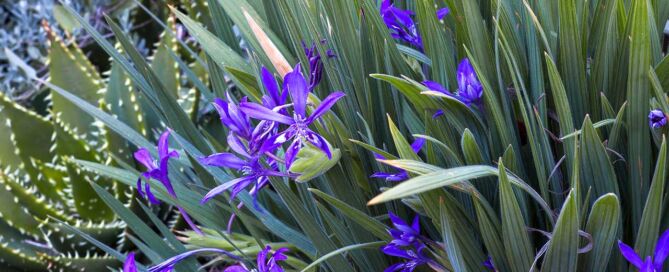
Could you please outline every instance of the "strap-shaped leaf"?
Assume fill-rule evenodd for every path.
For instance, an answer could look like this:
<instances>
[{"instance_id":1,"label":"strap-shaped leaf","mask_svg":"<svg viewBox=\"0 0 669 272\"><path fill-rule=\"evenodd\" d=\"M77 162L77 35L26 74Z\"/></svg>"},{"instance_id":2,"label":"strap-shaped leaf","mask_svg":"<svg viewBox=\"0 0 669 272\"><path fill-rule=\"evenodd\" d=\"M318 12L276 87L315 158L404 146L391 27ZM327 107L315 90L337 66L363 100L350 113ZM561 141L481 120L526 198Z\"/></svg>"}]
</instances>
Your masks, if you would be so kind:
<instances>
[{"instance_id":1,"label":"strap-shaped leaf","mask_svg":"<svg viewBox=\"0 0 669 272\"><path fill-rule=\"evenodd\" d=\"M322 191L315 189L311 188L308 190L322 199L329 204L333 206L338 210L344 215L364 228L375 236L380 239L388 240L390 237L387 231L387 227L382 223L370 216L361 211L357 210L346 203L322 192Z\"/></svg>"},{"instance_id":2,"label":"strap-shaped leaf","mask_svg":"<svg viewBox=\"0 0 669 272\"><path fill-rule=\"evenodd\" d=\"M584 254L579 260L579 271L602 271L606 269L611 253L614 249L619 229L621 225L620 214L620 204L616 195L612 194L606 194L595 201L592 207L586 226L586 232L592 235L592 240L593 247L591 251Z\"/></svg>"},{"instance_id":3,"label":"strap-shaped leaf","mask_svg":"<svg viewBox=\"0 0 669 272\"><path fill-rule=\"evenodd\" d=\"M635 251L641 256L652 256L654 251L655 245L660 232L660 226L662 217L663 205L663 198L665 189L666 177L666 167L667 147L666 138L663 137L662 144L659 152L652 183L645 204L641 221L636 238L635 247Z\"/></svg>"},{"instance_id":4,"label":"strap-shaped leaf","mask_svg":"<svg viewBox=\"0 0 669 272\"><path fill-rule=\"evenodd\" d=\"M529 271L534 257L531 243L526 228L525 220L522 215L519 204L514 193L502 162L500 160L499 169L499 188L500 202L503 245L507 249L506 256L512 271Z\"/></svg>"},{"instance_id":5,"label":"strap-shaped leaf","mask_svg":"<svg viewBox=\"0 0 669 272\"><path fill-rule=\"evenodd\" d=\"M572 190L568 196L562 208L554 229L553 234L548 243L549 243L542 267L542 271L553 271L557 272L564 271L575 271L577 267L577 257L579 246L579 223L576 191Z\"/></svg>"}]
</instances>

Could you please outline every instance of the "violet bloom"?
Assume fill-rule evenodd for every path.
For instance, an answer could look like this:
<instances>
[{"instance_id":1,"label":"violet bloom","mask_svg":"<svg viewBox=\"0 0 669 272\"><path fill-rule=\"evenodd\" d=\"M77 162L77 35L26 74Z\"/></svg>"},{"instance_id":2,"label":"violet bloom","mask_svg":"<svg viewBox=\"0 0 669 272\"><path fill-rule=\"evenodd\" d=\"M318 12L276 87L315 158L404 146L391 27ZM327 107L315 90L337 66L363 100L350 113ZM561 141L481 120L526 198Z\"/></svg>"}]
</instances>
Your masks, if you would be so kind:
<instances>
[{"instance_id":1,"label":"violet bloom","mask_svg":"<svg viewBox=\"0 0 669 272\"><path fill-rule=\"evenodd\" d=\"M388 212L391 221L395 228L389 230L393 240L389 243L398 246L417 246L423 243L421 241L420 229L419 216L415 216L413 220L411 226L406 222L391 212Z\"/></svg>"},{"instance_id":2,"label":"violet bloom","mask_svg":"<svg viewBox=\"0 0 669 272\"><path fill-rule=\"evenodd\" d=\"M416 249L411 248L407 249L403 249L398 246L393 244L390 244L382 248L382 252L387 255L405 259L404 262L394 264L385 269L384 272L393 272L397 271L406 272L412 272L417 267L424 264L430 264L435 262L423 253L423 251L426 247L423 243L415 248Z\"/></svg>"},{"instance_id":3,"label":"violet bloom","mask_svg":"<svg viewBox=\"0 0 669 272\"><path fill-rule=\"evenodd\" d=\"M149 268L147 272L171 272L178 263L189 257L203 252L216 253L223 254L231 258L239 261L241 259L235 255L227 251L221 249L215 248L202 248L185 252L172 257L162 262L155 266Z\"/></svg>"},{"instance_id":4,"label":"violet bloom","mask_svg":"<svg viewBox=\"0 0 669 272\"><path fill-rule=\"evenodd\" d=\"M309 91L313 90L320 82L322 79L323 70L324 66L317 48L316 44L312 44L311 47L307 47L304 41L302 44L304 51L309 63ZM330 48L326 52L326 56L329 58L336 56ZM326 40L322 40L321 43L324 44Z\"/></svg>"},{"instance_id":5,"label":"violet bloom","mask_svg":"<svg viewBox=\"0 0 669 272\"><path fill-rule=\"evenodd\" d=\"M645 260L642 259L634 250L634 249L620 241L618 243L621 254L633 265L641 272L654 272L663 270L663 265L666 259L669 255L669 229L662 234L657 242L654 253L654 256L647 256Z\"/></svg>"},{"instance_id":6,"label":"violet bloom","mask_svg":"<svg viewBox=\"0 0 669 272\"><path fill-rule=\"evenodd\" d=\"M387 181L392 182L398 182L403 181L409 178L408 174L404 169L395 168L399 171L395 173L383 172L377 172L370 176L374 178L383 178ZM421 150L426 140L422 138L417 138L411 145L412 150L417 153ZM374 156L378 159L387 159L379 154L374 153Z\"/></svg>"},{"instance_id":7,"label":"violet bloom","mask_svg":"<svg viewBox=\"0 0 669 272\"><path fill-rule=\"evenodd\" d=\"M662 110L658 109L653 109L655 110L651 110L648 116L649 122L649 126L654 129L662 127L666 125L667 123L667 119L666 115Z\"/></svg>"},{"instance_id":8,"label":"violet bloom","mask_svg":"<svg viewBox=\"0 0 669 272\"><path fill-rule=\"evenodd\" d=\"M169 176L169 171L168 167L169 159L178 157L179 153L175 150L169 151L169 142L168 142L171 130L168 129L160 136L157 147L158 151L158 160L154 160L147 148L141 148L134 153L134 158L148 169L144 172L142 174L147 180L152 178L161 182L166 189L169 195L176 199L177 197L176 193L173 188ZM141 177L139 177L137 181L137 188L139 195L143 198L146 196L152 204L158 204L161 202L151 193L149 182L145 182L144 191L142 190ZM198 227L193 222L185 211L178 205L177 207L184 219L196 233L201 233Z\"/></svg>"},{"instance_id":9,"label":"violet bloom","mask_svg":"<svg viewBox=\"0 0 669 272\"><path fill-rule=\"evenodd\" d=\"M254 184L249 193L254 197L254 202L260 189L266 186L269 183L268 176L283 176L287 175L277 171L263 167L258 156L251 156L247 154L240 154L244 156L243 159L231 153L224 152L211 155L200 159L203 164L211 166L230 168L237 170L243 174L243 176L232 180L218 186L208 192L200 202L204 203L226 190L231 189L231 198L234 199L238 193L251 184Z\"/></svg>"},{"instance_id":10,"label":"violet bloom","mask_svg":"<svg viewBox=\"0 0 669 272\"><path fill-rule=\"evenodd\" d=\"M281 123L289 126L286 130L268 138L261 148L261 152L271 152L289 140L293 139L285 153L285 164L288 169L291 165L300 149L304 146L306 140L320 149L331 159L332 155L327 142L323 137L311 130L308 126L330 110L330 108L341 98L346 95L341 92L334 92L324 99L311 115L307 116L306 111L307 99L309 92L307 83L303 75L300 70L300 63L293 70L284 77L283 91L288 93L292 101L293 114L291 117L286 113L280 113L281 107L270 109L257 103L245 102L239 104L240 109L249 116L257 119Z\"/></svg>"},{"instance_id":11,"label":"violet bloom","mask_svg":"<svg viewBox=\"0 0 669 272\"><path fill-rule=\"evenodd\" d=\"M127 256L123 266L123 272L136 272L138 271L136 266L135 259L135 254L134 252L130 252Z\"/></svg>"},{"instance_id":12,"label":"violet bloom","mask_svg":"<svg viewBox=\"0 0 669 272\"><path fill-rule=\"evenodd\" d=\"M469 105L474 104L479 104L483 93L483 88L478 78L474 69L467 58L464 58L459 64L457 70L458 92L458 96L462 102L469 106Z\"/></svg>"},{"instance_id":13,"label":"violet bloom","mask_svg":"<svg viewBox=\"0 0 669 272\"><path fill-rule=\"evenodd\" d=\"M270 253L271 248L268 244L263 250L258 253L257 258L257 270L250 270L243 265L239 265L231 266L225 269L224 272L284 272L284 269L276 262L286 260L287 256L283 254L289 250L286 248L280 248L273 253Z\"/></svg>"},{"instance_id":14,"label":"violet bloom","mask_svg":"<svg viewBox=\"0 0 669 272\"><path fill-rule=\"evenodd\" d=\"M411 17L414 13L409 10L403 10L396 7L391 3L391 0L383 0L380 7L380 14L384 22L389 30L392 37L396 39L400 39L418 48L422 49L422 41L417 29L417 25Z\"/></svg>"}]
</instances>

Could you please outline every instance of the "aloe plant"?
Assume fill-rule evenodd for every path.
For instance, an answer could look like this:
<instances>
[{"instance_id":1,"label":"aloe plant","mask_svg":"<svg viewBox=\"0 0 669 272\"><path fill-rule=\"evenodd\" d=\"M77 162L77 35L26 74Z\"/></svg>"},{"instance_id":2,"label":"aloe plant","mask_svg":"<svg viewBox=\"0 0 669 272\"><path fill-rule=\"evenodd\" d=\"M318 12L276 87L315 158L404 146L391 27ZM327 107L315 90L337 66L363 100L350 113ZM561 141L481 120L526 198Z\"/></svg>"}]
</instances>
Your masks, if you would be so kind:
<instances>
[{"instance_id":1,"label":"aloe plant","mask_svg":"<svg viewBox=\"0 0 669 272\"><path fill-rule=\"evenodd\" d=\"M125 271L194 271L198 266L233 271L347 271L410 271L417 269L440 271L619 271L634 267L644 271L662 270L665 257L667 220L665 211L667 104L666 90L669 86L669 60L663 51L660 30L669 17L669 4L663 1L627 0L582 2L573 0L549 1L501 0L477 1L427 0L405 1L249 1L199 0L190 8L172 9L170 26L180 23L196 43L183 45L167 30L153 58L145 59L112 18L107 21L114 34L114 44L70 8L64 8L113 60L112 71L106 79L97 75L77 49L57 46L79 69L56 71L49 83L32 77L52 89L51 119L46 120L8 102L10 132L0 146L15 146L0 159L21 174L3 176L28 179L38 189L6 192L19 198L37 191L51 192L46 203L36 200L26 218L54 218L32 227L22 219L5 220L9 228L24 236L53 228L96 246L103 260L77 259L72 265L125 265ZM122 244L113 245L53 207L53 198L74 210L81 219L110 222L128 230ZM147 206L140 195L179 209L176 224L161 224L166 210ZM57 137L39 140L13 127L24 123L20 118L35 120L28 129L53 132ZM46 263L65 259L53 253L37 253ZM45 265L28 255L14 260L31 260L13 265ZM66 241L48 246L62 254L62 247L76 245ZM90 205L98 205L95 213L86 212ZM53 182L38 183L47 175Z\"/></svg>"}]
</instances>

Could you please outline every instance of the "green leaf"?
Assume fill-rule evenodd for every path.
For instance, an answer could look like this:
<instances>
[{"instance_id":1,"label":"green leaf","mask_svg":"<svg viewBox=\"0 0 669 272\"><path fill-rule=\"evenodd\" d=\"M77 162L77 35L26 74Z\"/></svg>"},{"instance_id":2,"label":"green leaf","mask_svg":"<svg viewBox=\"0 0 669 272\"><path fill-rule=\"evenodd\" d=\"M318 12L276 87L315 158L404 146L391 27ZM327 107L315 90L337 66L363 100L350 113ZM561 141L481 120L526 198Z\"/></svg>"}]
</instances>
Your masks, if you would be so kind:
<instances>
[{"instance_id":1,"label":"green leaf","mask_svg":"<svg viewBox=\"0 0 669 272\"><path fill-rule=\"evenodd\" d=\"M575 271L577 267L577 257L579 246L579 222L576 195L575 190L572 190L568 196L562 208L549 242L548 249L544 258L542 267L542 271Z\"/></svg>"},{"instance_id":2,"label":"green leaf","mask_svg":"<svg viewBox=\"0 0 669 272\"><path fill-rule=\"evenodd\" d=\"M66 32L71 33L73 33L75 29L76 28L80 27L79 23L64 9L62 5L54 5L53 8L53 13L54 19L58 22L59 26L63 28Z\"/></svg>"},{"instance_id":3,"label":"green leaf","mask_svg":"<svg viewBox=\"0 0 669 272\"><path fill-rule=\"evenodd\" d=\"M667 151L666 140L663 136L662 144L659 151L654 176L646 202L636 238L635 251L641 256L652 256L654 251L655 245L659 234L663 208L663 198L666 180L666 163Z\"/></svg>"},{"instance_id":4,"label":"green leaf","mask_svg":"<svg viewBox=\"0 0 669 272\"><path fill-rule=\"evenodd\" d=\"M519 204L514 193L505 169L501 160L499 166L499 191L501 215L502 236L504 247L507 249L506 254L509 265L513 271L529 271L534 257L531 243L526 228L525 220L522 215Z\"/></svg>"},{"instance_id":5,"label":"green leaf","mask_svg":"<svg viewBox=\"0 0 669 272\"><path fill-rule=\"evenodd\" d=\"M351 245L343 247L324 255L313 262L300 271L303 272L310 271L318 265L323 262L333 257L346 252L359 249L372 248L377 248L387 243L388 242L382 241L376 241L378 242L373 242Z\"/></svg>"},{"instance_id":6,"label":"green leaf","mask_svg":"<svg viewBox=\"0 0 669 272\"><path fill-rule=\"evenodd\" d=\"M454 225L450 221L457 217L457 214L452 213L451 208L446 208L442 201L439 205L439 208L441 216L440 220L441 224L441 232L443 239L443 241L450 265L452 266L453 270L458 272L462 271L464 272L468 271L460 246L458 239L456 237L461 234L457 233L465 230L455 229Z\"/></svg>"},{"instance_id":7,"label":"green leaf","mask_svg":"<svg viewBox=\"0 0 669 272\"><path fill-rule=\"evenodd\" d=\"M603 271L605 270L614 247L621 224L620 217L620 204L616 195L612 194L606 194L595 201L593 205L587 222L585 231L592 236L592 242L593 246L592 250L584 254L579 261L579 271Z\"/></svg>"},{"instance_id":8,"label":"green leaf","mask_svg":"<svg viewBox=\"0 0 669 272\"><path fill-rule=\"evenodd\" d=\"M632 2L631 13L629 21L629 34L630 47L627 88L627 100L629 104L626 114L628 153L626 160L633 163L634 167L629 167L629 177L628 181L630 185L635 184L640 186L630 186L630 197L637 201L631 201L631 207L632 225L637 226L641 221L642 208L641 201L647 194L650 182L651 149L650 134L647 121L648 109L648 104L650 97L650 89L647 71L651 64L651 41L647 1L637 0Z\"/></svg>"},{"instance_id":9,"label":"green leaf","mask_svg":"<svg viewBox=\"0 0 669 272\"><path fill-rule=\"evenodd\" d=\"M344 215L350 219L355 222L368 231L376 237L380 239L386 240L391 239L387 231L387 227L382 223L370 216L361 211L354 208L346 203L327 194L319 190L310 187L309 191L316 195L323 200L336 208Z\"/></svg>"},{"instance_id":10,"label":"green leaf","mask_svg":"<svg viewBox=\"0 0 669 272\"><path fill-rule=\"evenodd\" d=\"M91 104L97 104L102 97L100 91L105 88L99 75L88 61L81 50L73 46L68 47L59 40L52 40L49 54L50 82L55 85L66 89ZM51 98L53 107L52 109L55 115L72 129L76 134L85 134L88 141L95 141L94 134L99 130L92 124L94 120L92 117L84 113L70 101L66 99L57 93L52 93Z\"/></svg>"},{"instance_id":11,"label":"green leaf","mask_svg":"<svg viewBox=\"0 0 669 272\"><path fill-rule=\"evenodd\" d=\"M603 195L610 193L618 194L619 193L615 171L607 153L607 151L588 116L586 116L582 129L580 151L580 160L581 164L580 181L582 190L586 191L592 189L593 201ZM589 202L587 205L593 204Z\"/></svg>"},{"instance_id":12,"label":"green leaf","mask_svg":"<svg viewBox=\"0 0 669 272\"><path fill-rule=\"evenodd\" d=\"M496 168L490 166L478 165L466 166L458 167L436 171L413 178L403 182L384 192L378 195L369 201L367 205L373 205L429 191L435 189L448 186L458 186L459 183L466 181L484 177L494 176L499 174ZM523 181L513 175L508 178L510 183L524 190L550 215L552 211L538 193Z\"/></svg>"}]
</instances>

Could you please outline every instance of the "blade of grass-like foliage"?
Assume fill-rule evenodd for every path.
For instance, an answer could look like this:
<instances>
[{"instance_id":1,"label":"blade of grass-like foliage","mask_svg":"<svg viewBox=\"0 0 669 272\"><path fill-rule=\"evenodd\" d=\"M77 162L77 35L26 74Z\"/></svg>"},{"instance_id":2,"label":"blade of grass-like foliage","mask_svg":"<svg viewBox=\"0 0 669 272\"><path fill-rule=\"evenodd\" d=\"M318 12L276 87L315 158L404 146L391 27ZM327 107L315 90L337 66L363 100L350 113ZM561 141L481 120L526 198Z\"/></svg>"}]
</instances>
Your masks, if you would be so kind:
<instances>
[{"instance_id":1,"label":"blade of grass-like foliage","mask_svg":"<svg viewBox=\"0 0 669 272\"><path fill-rule=\"evenodd\" d=\"M441 214L440 220L441 224L441 233L450 264L452 266L453 270L458 272L462 271L464 272L468 271L459 243L458 238L456 240L457 232L465 231L467 230L455 230L450 221L458 215L452 213L448 207L445 207L443 201L439 205L440 214Z\"/></svg>"},{"instance_id":2,"label":"blade of grass-like foliage","mask_svg":"<svg viewBox=\"0 0 669 272\"><path fill-rule=\"evenodd\" d=\"M360 244L351 245L343 247L324 255L308 265L308 266L301 270L301 272L313 271L319 264L324 262L330 258L349 251L368 248L373 248L375 249L387 243L388 242L382 241L378 241L376 242L372 242Z\"/></svg>"},{"instance_id":3,"label":"blade of grass-like foliage","mask_svg":"<svg viewBox=\"0 0 669 272\"><path fill-rule=\"evenodd\" d=\"M629 177L628 182L636 186L630 186L631 199L631 213L633 226L640 226L642 210L641 201L647 194L650 182L651 149L650 136L647 122L649 94L649 82L646 71L651 64L651 55L648 10L647 1L637 0L632 2L632 6L629 24L630 45L629 64L627 87L627 100L629 104L626 121L628 138L628 155L627 159L630 165Z\"/></svg>"},{"instance_id":4,"label":"blade of grass-like foliage","mask_svg":"<svg viewBox=\"0 0 669 272\"><path fill-rule=\"evenodd\" d=\"M607 119L599 121L596 123L592 124L593 128L599 128L608 125L613 124L614 126L619 123L623 123L617 118L615 119ZM573 132L568 134L561 137L560 140L564 140L577 136L581 134L581 130L577 130ZM623 108L621 110L625 108L623 106Z\"/></svg>"},{"instance_id":5,"label":"blade of grass-like foliage","mask_svg":"<svg viewBox=\"0 0 669 272\"><path fill-rule=\"evenodd\" d=\"M501 213L502 237L504 246L507 250L505 253L512 271L529 271L534 256L532 252L532 246L526 228L525 220L522 215L519 204L517 201L502 161L499 162L499 185Z\"/></svg>"},{"instance_id":6,"label":"blade of grass-like foliage","mask_svg":"<svg viewBox=\"0 0 669 272\"><path fill-rule=\"evenodd\" d=\"M595 201L587 221L586 228L586 232L592 235L593 242L593 249L580 257L579 262L579 271L605 271L618 234L619 227L621 226L620 215L620 206L618 198L615 194L606 194Z\"/></svg>"},{"instance_id":7,"label":"blade of grass-like foliage","mask_svg":"<svg viewBox=\"0 0 669 272\"><path fill-rule=\"evenodd\" d=\"M568 96L557 68L550 56L546 53L545 58L549 80L550 80L551 92L555 106L555 110L558 115L559 120L560 134L565 135L572 133L574 130L574 121L571 110L571 105L570 107ZM573 150L576 139L568 139L563 140L565 150ZM573 155L568 152L566 154L568 171L571 171L571 166L574 160Z\"/></svg>"},{"instance_id":8,"label":"blade of grass-like foliage","mask_svg":"<svg viewBox=\"0 0 669 272\"><path fill-rule=\"evenodd\" d=\"M503 245L502 238L500 237L501 223L495 214L493 210L486 209L480 200L474 199L479 229L480 234L488 254L492 259L495 266L499 271L509 271L505 251Z\"/></svg>"},{"instance_id":9,"label":"blade of grass-like foliage","mask_svg":"<svg viewBox=\"0 0 669 272\"><path fill-rule=\"evenodd\" d=\"M154 250L164 258L168 258L178 254L175 250L166 244L161 237L157 234L136 215L121 203L104 189L95 183L91 183L91 185L105 203L114 211L116 215L120 217L128 226L136 234Z\"/></svg>"},{"instance_id":10,"label":"blade of grass-like foliage","mask_svg":"<svg viewBox=\"0 0 669 272\"><path fill-rule=\"evenodd\" d=\"M593 201L606 193L611 193L618 194L619 191L615 171L606 150L591 121L589 116L586 116L582 129L580 159L581 164L580 171L580 181L582 190L587 190L592 189ZM587 205L594 204L594 202L584 204Z\"/></svg>"},{"instance_id":11,"label":"blade of grass-like foliage","mask_svg":"<svg viewBox=\"0 0 669 272\"><path fill-rule=\"evenodd\" d=\"M585 62L582 39L580 32L578 21L576 0L561 0L558 5L559 23L559 46L558 65L565 84L566 93L569 100L574 117L578 118L585 115L589 111L590 99L586 91ZM581 120L575 119L574 123L579 124Z\"/></svg>"},{"instance_id":12,"label":"blade of grass-like foliage","mask_svg":"<svg viewBox=\"0 0 669 272\"><path fill-rule=\"evenodd\" d=\"M325 254L337 249L332 240L328 239L326 234L323 229L321 229L315 220L316 218L310 214L298 197L283 181L272 178L270 182L288 208L293 217L298 219L298 223L304 232L314 245L320 254ZM348 271L352 269L349 263L341 256L339 257L334 257L326 262L334 271ZM297 186L302 186L302 184L298 184Z\"/></svg>"},{"instance_id":13,"label":"blade of grass-like foliage","mask_svg":"<svg viewBox=\"0 0 669 272\"><path fill-rule=\"evenodd\" d=\"M550 239L548 249L544 258L542 267L542 271L575 271L577 267L577 257L579 246L579 222L577 204L577 199L576 191L572 190L568 196L562 208L554 229L552 237Z\"/></svg>"},{"instance_id":14,"label":"blade of grass-like foliage","mask_svg":"<svg viewBox=\"0 0 669 272\"><path fill-rule=\"evenodd\" d=\"M635 251L641 256L652 256L657 238L659 234L663 207L663 199L666 180L666 161L667 153L666 138L663 137L657 161L652 183L648 195L639 226L635 244Z\"/></svg>"},{"instance_id":15,"label":"blade of grass-like foliage","mask_svg":"<svg viewBox=\"0 0 669 272\"><path fill-rule=\"evenodd\" d=\"M361 226L375 236L380 239L388 240L390 237L387 231L387 226L370 216L331 196L321 191L316 189L310 188L309 191L316 195L323 200L329 204L333 206L343 214Z\"/></svg>"},{"instance_id":16,"label":"blade of grass-like foliage","mask_svg":"<svg viewBox=\"0 0 669 272\"><path fill-rule=\"evenodd\" d=\"M651 66L649 69L648 76L653 88L652 88L654 96L659 103L663 112L669 112L669 103L663 89L655 70Z\"/></svg>"},{"instance_id":17,"label":"blade of grass-like foliage","mask_svg":"<svg viewBox=\"0 0 669 272\"><path fill-rule=\"evenodd\" d=\"M199 23L195 21L188 16L173 8L174 13L188 30L189 32L198 42L205 52L222 68L226 66L231 66L249 73L253 72L247 62L232 48L217 38L214 34L207 30Z\"/></svg>"},{"instance_id":18,"label":"blade of grass-like foliage","mask_svg":"<svg viewBox=\"0 0 669 272\"><path fill-rule=\"evenodd\" d=\"M482 165L474 165L472 166L464 166L441 170L426 174L407 180L384 192L378 195L369 201L367 205L373 205L393 200L398 199L425 192L442 187L457 185L458 183L479 178L499 175L499 171L494 167ZM528 193L547 213L552 218L552 211L538 193L523 181L513 175L508 178L510 183L522 189Z\"/></svg>"}]
</instances>

